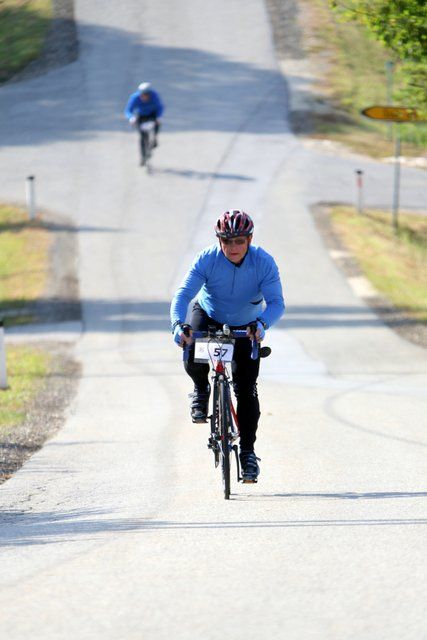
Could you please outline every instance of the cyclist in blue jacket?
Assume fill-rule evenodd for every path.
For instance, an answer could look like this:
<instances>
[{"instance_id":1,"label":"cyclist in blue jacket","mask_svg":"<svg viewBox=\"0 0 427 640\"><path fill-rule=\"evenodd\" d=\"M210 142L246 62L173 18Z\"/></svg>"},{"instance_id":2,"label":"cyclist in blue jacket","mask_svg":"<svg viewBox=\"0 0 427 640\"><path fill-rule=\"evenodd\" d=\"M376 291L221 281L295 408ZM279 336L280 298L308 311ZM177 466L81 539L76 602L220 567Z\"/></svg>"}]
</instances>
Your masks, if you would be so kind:
<instances>
[{"instance_id":1,"label":"cyclist in blue jacket","mask_svg":"<svg viewBox=\"0 0 427 640\"><path fill-rule=\"evenodd\" d=\"M153 90L149 82L143 82L138 86L138 90L130 96L124 113L131 125L138 125L142 122L152 120L155 122L155 139L154 146L157 146L158 142L157 138L160 127L160 118L163 114L164 108L159 94ZM140 131L141 137L142 132Z\"/></svg>"},{"instance_id":2,"label":"cyclist in blue jacket","mask_svg":"<svg viewBox=\"0 0 427 640\"><path fill-rule=\"evenodd\" d=\"M220 243L209 246L197 255L173 299L171 306L171 322L175 342L181 347L186 343L191 345L188 361L183 365L195 384L190 409L193 422L206 422L210 389L208 380L209 364L194 363L194 347L191 336L192 330L205 331L210 324L219 327L226 323L233 329L247 328L249 324L256 323L255 339L262 342L266 330L279 320L285 309L279 272L274 260L264 249L251 245L254 225L249 215L239 210L228 210L218 220L214 228ZM251 360L251 340L238 340L235 345L232 364L233 386L237 401L237 413L240 431L240 457L244 480L256 480L259 473L258 460L254 451L254 446L260 413L256 382L259 372L259 359ZM187 310L191 302L196 296L189 325L186 325Z\"/></svg>"}]
</instances>

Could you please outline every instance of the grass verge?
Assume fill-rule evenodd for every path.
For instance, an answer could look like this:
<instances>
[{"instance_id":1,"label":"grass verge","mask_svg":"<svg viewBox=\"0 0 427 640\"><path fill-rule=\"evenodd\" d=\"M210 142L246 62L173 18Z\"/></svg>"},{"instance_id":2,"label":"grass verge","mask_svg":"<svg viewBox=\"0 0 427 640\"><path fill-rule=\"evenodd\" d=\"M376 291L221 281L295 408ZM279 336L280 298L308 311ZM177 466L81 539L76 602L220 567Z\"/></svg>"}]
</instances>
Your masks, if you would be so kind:
<instances>
[{"instance_id":1,"label":"grass verge","mask_svg":"<svg viewBox=\"0 0 427 640\"><path fill-rule=\"evenodd\" d=\"M302 0L304 15L305 48L317 67L323 69L316 88L320 102L328 101L333 112L325 117L320 113L313 120L316 135L329 138L345 144L354 150L377 158L394 155L394 127L399 126L399 131L404 144L401 153L406 156L419 156L424 154L427 143L427 126L423 124L409 124L395 125L367 119L359 113L363 108L376 104L387 104L387 78L386 63L390 57L386 49L369 35L366 28L359 24L339 22L331 9L327 0ZM399 91L399 82L405 82L404 71L400 70L400 77L394 74L392 84L392 90ZM418 105L402 105L415 107Z\"/></svg>"},{"instance_id":2,"label":"grass verge","mask_svg":"<svg viewBox=\"0 0 427 640\"><path fill-rule=\"evenodd\" d=\"M49 267L49 250L52 239L48 231L37 221L30 222L26 213L21 209L2 205L0 209L0 317L4 317L5 325L18 324L32 319L29 305L34 304L43 293L46 286ZM46 351L30 347L12 346L7 349L8 390L0 391L0 433L3 437L12 429L23 422L29 406L39 391L48 372L51 358Z\"/></svg>"},{"instance_id":3,"label":"grass verge","mask_svg":"<svg viewBox=\"0 0 427 640\"><path fill-rule=\"evenodd\" d=\"M51 23L52 15L52 0L0 0L0 82L5 82L21 70L40 55L46 35Z\"/></svg>"},{"instance_id":4,"label":"grass verge","mask_svg":"<svg viewBox=\"0 0 427 640\"><path fill-rule=\"evenodd\" d=\"M24 422L29 407L43 386L46 377L50 371L52 359L51 355L43 350L25 346L9 346L7 352L8 390L0 390L0 437L5 437L17 426Z\"/></svg>"},{"instance_id":5,"label":"grass verge","mask_svg":"<svg viewBox=\"0 0 427 640\"><path fill-rule=\"evenodd\" d=\"M63 420L63 410L75 393L79 369L68 353L66 346L51 339L44 347L8 343L6 355L7 359L8 389L0 391L0 484L6 480L61 427ZM66 233L59 244L57 230L66 231L67 225L46 220L28 221L26 213L16 208L2 205L0 209L0 317L4 316L7 324L14 324L29 321L51 321L50 307L56 302L52 290L58 290L65 300L63 312L52 316L61 319L68 319L76 293L70 258L74 246L70 241L71 235ZM62 264L53 275L53 252L61 256ZM58 285L58 273L65 264L63 284Z\"/></svg>"},{"instance_id":6,"label":"grass verge","mask_svg":"<svg viewBox=\"0 0 427 640\"><path fill-rule=\"evenodd\" d=\"M362 271L376 289L383 295L397 308L415 320L427 326L427 217L410 214L399 216L399 228L396 234L392 229L391 214L382 211L370 210L361 215L357 214L353 207L337 206L332 209L330 219L334 230L346 248L356 259Z\"/></svg>"},{"instance_id":7,"label":"grass verge","mask_svg":"<svg viewBox=\"0 0 427 640\"><path fill-rule=\"evenodd\" d=\"M4 317L5 325L18 324L32 319L28 312L28 307L40 298L46 287L49 270L49 251L52 240L52 234L37 221L29 221L26 213L18 208L7 206L0 206L0 317Z\"/></svg>"}]
</instances>

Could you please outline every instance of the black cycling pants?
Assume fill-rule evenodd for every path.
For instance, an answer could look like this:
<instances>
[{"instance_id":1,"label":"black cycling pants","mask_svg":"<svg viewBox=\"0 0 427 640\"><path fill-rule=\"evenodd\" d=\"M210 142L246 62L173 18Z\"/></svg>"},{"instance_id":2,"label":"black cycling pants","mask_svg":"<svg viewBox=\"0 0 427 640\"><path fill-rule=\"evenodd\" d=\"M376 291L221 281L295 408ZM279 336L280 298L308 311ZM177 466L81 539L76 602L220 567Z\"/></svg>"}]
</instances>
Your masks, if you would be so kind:
<instances>
[{"instance_id":1,"label":"black cycling pants","mask_svg":"<svg viewBox=\"0 0 427 640\"><path fill-rule=\"evenodd\" d=\"M146 116L138 116L138 124L148 121L153 120L151 121L156 121L155 124L155 128L154 130L157 137L160 127L160 123L157 121L157 117L155 113L156 112L153 112ZM140 130L141 138L142 136L142 131Z\"/></svg>"},{"instance_id":2,"label":"black cycling pants","mask_svg":"<svg viewBox=\"0 0 427 640\"><path fill-rule=\"evenodd\" d=\"M237 401L237 412L240 434L240 446L241 450L253 451L260 412L257 390L257 379L259 372L260 361L251 359L252 346L250 340L236 339L232 364L233 386ZM196 387L204 391L208 384L209 364L194 362L194 344L189 350L189 359L184 364L185 370L192 379ZM206 331L208 327L213 325L220 329L222 325L209 317L199 304L195 303L193 309L190 324L195 331ZM232 329L242 329L247 327L245 326L232 327Z\"/></svg>"}]
</instances>

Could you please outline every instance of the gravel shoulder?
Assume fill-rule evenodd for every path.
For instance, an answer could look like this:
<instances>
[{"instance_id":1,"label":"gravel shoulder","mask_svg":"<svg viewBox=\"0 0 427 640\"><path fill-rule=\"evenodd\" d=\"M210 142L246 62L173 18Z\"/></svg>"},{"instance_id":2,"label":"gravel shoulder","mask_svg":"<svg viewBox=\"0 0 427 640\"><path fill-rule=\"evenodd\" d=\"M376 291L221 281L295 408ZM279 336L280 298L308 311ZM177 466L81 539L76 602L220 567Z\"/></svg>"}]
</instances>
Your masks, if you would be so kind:
<instances>
[{"instance_id":1,"label":"gravel shoulder","mask_svg":"<svg viewBox=\"0 0 427 640\"><path fill-rule=\"evenodd\" d=\"M0 438L0 483L5 481L24 464L26 460L60 429L65 419L67 410L76 393L80 372L80 367L73 357L72 345L53 339L38 343L38 348L45 349L51 357L51 369L45 380L41 391L27 409L24 422ZM41 325L66 322L72 320L81 320L81 310L77 273L77 244L76 231L69 220L51 213L43 212L38 223L54 235L49 257L50 269L47 288L42 299L25 310Z\"/></svg>"},{"instance_id":2,"label":"gravel shoulder","mask_svg":"<svg viewBox=\"0 0 427 640\"><path fill-rule=\"evenodd\" d=\"M328 52L319 51L315 57L307 53L311 46L320 49L314 32L313 23L314 18L307 2L303 0L266 0L266 4L269 14L275 48L281 70L285 78L288 88L288 102L289 118L292 130L295 134L308 138L315 132L315 126L321 122L336 122L345 123L350 121L347 114L332 106L328 101L321 86L321 81L330 62ZM341 155L348 152L342 144L333 141L333 147L337 154ZM316 138L313 138L311 142L323 143Z\"/></svg>"},{"instance_id":3,"label":"gravel shoulder","mask_svg":"<svg viewBox=\"0 0 427 640\"><path fill-rule=\"evenodd\" d=\"M52 357L52 368L46 379L42 390L28 408L25 421L7 435L0 438L0 483L4 482L17 470L60 429L65 419L67 409L76 393L80 371L78 363L74 360L70 344L53 340L48 342L44 341L40 348L46 349ZM30 309L31 314L36 318L38 323L49 323L81 319L76 262L77 256L76 232L70 221L49 212L42 212L40 223L55 235L50 254L50 274L47 289L43 298ZM53 69L73 62L78 56L78 43L73 0L53 0L53 20L40 57L11 79L10 83L23 81L43 74Z\"/></svg>"},{"instance_id":4,"label":"gravel shoulder","mask_svg":"<svg viewBox=\"0 0 427 640\"><path fill-rule=\"evenodd\" d=\"M4 482L9 478L49 439L54 436L61 427L64 421L67 409L76 393L80 370L79 366L73 358L70 346L62 343L50 342L42 346L52 357L52 368L45 381L41 391L28 409L25 421L5 436L0 437L0 484Z\"/></svg>"}]
</instances>

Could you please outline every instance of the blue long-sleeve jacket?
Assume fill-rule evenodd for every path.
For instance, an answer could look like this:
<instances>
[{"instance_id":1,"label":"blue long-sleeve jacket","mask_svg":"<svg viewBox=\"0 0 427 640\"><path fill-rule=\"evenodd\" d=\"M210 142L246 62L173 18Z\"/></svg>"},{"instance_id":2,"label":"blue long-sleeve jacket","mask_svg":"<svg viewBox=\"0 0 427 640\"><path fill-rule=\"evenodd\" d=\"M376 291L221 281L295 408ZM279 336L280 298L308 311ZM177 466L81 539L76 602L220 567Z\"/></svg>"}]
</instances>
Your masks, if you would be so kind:
<instances>
[{"instance_id":1,"label":"blue long-sleeve jacket","mask_svg":"<svg viewBox=\"0 0 427 640\"><path fill-rule=\"evenodd\" d=\"M207 314L217 322L234 326L245 325L259 318L269 327L279 320L285 309L279 272L274 259L262 248L251 245L242 263L238 266L227 259L218 245L211 245L198 254L173 299L171 305L171 323L185 322L188 307L192 299L198 294L197 301Z\"/></svg>"},{"instance_id":2,"label":"blue long-sleeve jacket","mask_svg":"<svg viewBox=\"0 0 427 640\"><path fill-rule=\"evenodd\" d=\"M136 114L143 116L147 116L154 112L157 118L162 116L164 110L164 106L158 93L151 89L150 90L150 100L145 102L141 100L139 91L132 94L129 99L126 108L124 112L126 117L129 119Z\"/></svg>"}]
</instances>

